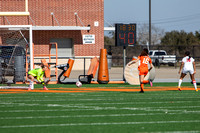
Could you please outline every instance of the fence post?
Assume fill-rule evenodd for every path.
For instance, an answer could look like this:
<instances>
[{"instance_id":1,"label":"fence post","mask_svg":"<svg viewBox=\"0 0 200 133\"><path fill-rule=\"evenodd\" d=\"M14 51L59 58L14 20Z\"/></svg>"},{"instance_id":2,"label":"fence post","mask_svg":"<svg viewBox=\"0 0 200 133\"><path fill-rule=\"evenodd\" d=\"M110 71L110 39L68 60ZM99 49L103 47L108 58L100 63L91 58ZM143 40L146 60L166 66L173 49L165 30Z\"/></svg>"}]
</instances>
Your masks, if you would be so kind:
<instances>
[{"instance_id":1,"label":"fence post","mask_svg":"<svg viewBox=\"0 0 200 133\"><path fill-rule=\"evenodd\" d=\"M195 58L194 48L195 46L193 44L192 50L193 54L193 58Z\"/></svg>"},{"instance_id":2,"label":"fence post","mask_svg":"<svg viewBox=\"0 0 200 133\"><path fill-rule=\"evenodd\" d=\"M175 65L175 70L177 67L177 62L178 64L177 57L177 48L174 44L175 54L176 57L174 67Z\"/></svg>"},{"instance_id":3,"label":"fence post","mask_svg":"<svg viewBox=\"0 0 200 133\"><path fill-rule=\"evenodd\" d=\"M85 74L85 56L84 58L84 76Z\"/></svg>"}]
</instances>

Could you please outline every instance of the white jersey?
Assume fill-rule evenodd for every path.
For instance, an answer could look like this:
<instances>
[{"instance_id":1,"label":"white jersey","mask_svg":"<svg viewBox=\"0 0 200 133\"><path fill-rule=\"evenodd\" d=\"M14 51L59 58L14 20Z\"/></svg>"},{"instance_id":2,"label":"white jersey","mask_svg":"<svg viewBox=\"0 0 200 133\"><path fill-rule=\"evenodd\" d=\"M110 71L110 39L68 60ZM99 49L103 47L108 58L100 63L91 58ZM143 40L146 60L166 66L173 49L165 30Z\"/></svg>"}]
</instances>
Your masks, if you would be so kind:
<instances>
[{"instance_id":1,"label":"white jersey","mask_svg":"<svg viewBox=\"0 0 200 133\"><path fill-rule=\"evenodd\" d=\"M183 58L182 61L184 63L183 70L182 72L185 73L189 72L191 74L195 73L194 72L193 64L194 60L191 56L189 60L189 56L187 56Z\"/></svg>"}]
</instances>

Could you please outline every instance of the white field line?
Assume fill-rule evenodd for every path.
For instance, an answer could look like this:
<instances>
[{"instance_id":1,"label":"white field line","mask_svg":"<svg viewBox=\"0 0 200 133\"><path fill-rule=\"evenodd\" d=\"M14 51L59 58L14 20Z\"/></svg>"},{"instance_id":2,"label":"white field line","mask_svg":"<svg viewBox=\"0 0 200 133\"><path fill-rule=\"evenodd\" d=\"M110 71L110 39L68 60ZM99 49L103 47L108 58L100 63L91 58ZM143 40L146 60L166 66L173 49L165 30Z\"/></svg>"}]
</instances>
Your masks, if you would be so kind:
<instances>
[{"instance_id":1,"label":"white field line","mask_svg":"<svg viewBox=\"0 0 200 133\"><path fill-rule=\"evenodd\" d=\"M70 116L66 115L62 116L64 115L60 116L35 116L19 117L0 117L0 119L7 120L25 119L45 119L60 118L83 118L87 117L85 118L89 117L87 118L96 117L120 117L135 116L142 116L157 115L175 115L184 114L188 114L184 112L179 112L177 113L149 113L133 114L117 114L101 115L76 115Z\"/></svg>"},{"instance_id":2,"label":"white field line","mask_svg":"<svg viewBox=\"0 0 200 133\"><path fill-rule=\"evenodd\" d=\"M68 102L77 101L75 102L80 101L109 101L107 102L112 101L116 101L114 102L120 101L124 101L125 99L125 101L128 99L124 98L104 98L106 99L100 98L96 98L92 99L94 98L81 99L75 98L77 99L73 99L67 98L69 99L55 99L57 100L47 99L42 100L40 99L28 99L16 100L15 98L14 102L61 102L63 101ZM165 102L165 103L169 102L167 103L174 102L174 103L181 102L188 102L186 101L179 101L178 98L173 98L170 100L171 99L169 97L168 99L169 101ZM143 100L155 100L159 101L160 97L159 100L158 98L153 99L151 98L141 98ZM197 99L195 98L188 98L187 96L187 99L195 99L193 102L200 102L200 97L199 100L195 100ZM134 102L134 98L133 100L132 98L133 102L131 103L136 103L136 104L140 102ZM6 100L7 102L11 102L14 100ZM138 99L136 100L140 100L140 98L136 98ZM143 103L147 103L149 102L145 102ZM160 102L156 102L154 103L158 103ZM163 98L162 99L167 99L165 98ZM4 100L5 102L5 99L3 99ZM152 103L151 101L150 103ZM2 104L1 102L0 104Z\"/></svg>"},{"instance_id":3,"label":"white field line","mask_svg":"<svg viewBox=\"0 0 200 133\"><path fill-rule=\"evenodd\" d=\"M48 96L42 96L47 98L50 97L51 99L52 95L55 97L66 98L66 95L73 96L73 97L80 96L84 96L99 97L105 97L105 98L107 97L103 95L104 93L104 92L101 92L101 95L97 94L96 95L96 91L95 94L87 93L67 93L61 94L63 93L58 93L48 94ZM161 97L159 98L170 96L172 96L172 94L154 94L148 93L149 96L154 96L158 98ZM25 98L23 97L1 97L0 100L1 98L6 99L12 99ZM39 96L44 94L40 94L38 93L36 94L32 94L32 96ZM119 96L119 94L114 94L110 97L114 97ZM192 96L192 94L193 93L185 93L183 94ZM174 93L173 97L174 96L179 96L179 95L178 93ZM132 99L137 99L137 96L136 98L132 97L134 98ZM106 95L108 93L106 92L105 92ZM181 96L180 98L182 98ZM192 98L194 97L190 97Z\"/></svg>"},{"instance_id":4,"label":"white field line","mask_svg":"<svg viewBox=\"0 0 200 133\"><path fill-rule=\"evenodd\" d=\"M200 131L163 131L165 132L162 131L160 132L147 132L150 133L200 133Z\"/></svg>"},{"instance_id":5,"label":"white field line","mask_svg":"<svg viewBox=\"0 0 200 133\"><path fill-rule=\"evenodd\" d=\"M179 123L177 124L184 123L200 123L200 120L189 120L185 121L158 121L142 122L112 122L96 123L71 123L55 124L51 124L35 125L20 125L4 126L0 126L1 130L3 128L20 128L35 127L56 127L71 126L95 126L110 125L132 125L147 124L168 124Z\"/></svg>"},{"instance_id":6,"label":"white field line","mask_svg":"<svg viewBox=\"0 0 200 133\"><path fill-rule=\"evenodd\" d=\"M92 96L96 97L101 96L105 96L103 95L108 93L106 92L101 92L100 94L95 92L93 93L49 93L49 94L44 96L45 97L51 97L52 95L58 97L66 97L66 95L73 96ZM160 97L165 96L165 97L168 96L172 96L172 94L167 93L157 94L152 93L148 93L148 95L153 96L151 95ZM195 88L193 91L194 93L186 93L184 90L184 95L190 95L190 96L194 95L195 92L196 94L195 90ZM43 94L41 93L37 93L33 94L30 95L34 96L38 96L42 95L43 96ZM112 97L119 96L118 92L114 93L113 94L112 96L114 96ZM177 93L173 93L173 97L174 96L178 96L181 94ZM17 98L21 96L13 97L11 96L6 98ZM129 92L132 93L137 93L137 91L133 92ZM128 88L126 89L130 89L132 88ZM178 90L177 88L177 92L179 92ZM191 90L188 91L192 92ZM138 95L140 95L139 92ZM72 89L74 89L73 87ZM119 89L121 89L120 87ZM23 99L23 96L22 97Z\"/></svg>"},{"instance_id":7,"label":"white field line","mask_svg":"<svg viewBox=\"0 0 200 133\"><path fill-rule=\"evenodd\" d=\"M109 97L103 96L104 97L100 96L102 98L96 98L99 96L93 96L95 97L93 98L88 99L90 98L83 99L85 98L78 99L81 100L90 100L88 101L93 100L111 100L115 99L119 100L119 99L121 100L126 99L128 98L119 98L120 95L115 95L117 96L112 96L108 98ZM184 98L189 99L198 99L196 98L200 99L199 97L176 97L178 96L174 97L167 97L165 94L164 96L158 95L159 96L155 96L153 99L157 100L162 99L167 99L165 98L175 100ZM1 97L0 100L10 99L14 99L15 101L20 101L21 98L21 102L22 100L29 101L39 101L34 98L38 98L36 97L32 97L35 99L33 99L29 97L30 98L22 97ZM77 98L71 97L73 98L69 97L68 98L70 99L66 99L66 98L66 96L53 96L55 97L62 98L60 99L58 100L63 100L63 97L64 98L65 98L64 100L70 101L77 101ZM135 97L134 99L134 97L130 99L135 100L136 98L136 100L140 99L147 100L151 99L152 101L152 98L145 98ZM45 100L49 101L47 98L44 98L44 102ZM47 97L51 98L51 96L44 96ZM91 97L93 97L92 95L88 95ZM54 101L55 100L50 100L50 101ZM19 100L15 100L17 99L19 99ZM168 95L171 96L173 95ZM43 101L42 99L41 101Z\"/></svg>"},{"instance_id":8,"label":"white field line","mask_svg":"<svg viewBox=\"0 0 200 133\"><path fill-rule=\"evenodd\" d=\"M110 104L153 104L151 103L156 104L171 103L175 104L178 103L195 103L193 102L197 103L200 102L200 100L190 101L177 101L173 99L171 101L161 102L142 102L136 101L135 103L133 99L133 102L122 102L118 103L116 102L112 103L106 102L108 103L87 103L84 105L88 104L87 105L99 104L97 105ZM34 99L27 100L21 99L23 100L15 100L15 102L34 102L32 101L39 102L56 102L67 101L65 102L69 101L68 99L64 100L66 99L49 100L48 99L40 100L32 100ZM13 100L9 100L8 102L0 102L0 106L2 103L3 105L8 104L8 105L11 104L18 104L16 103L9 102ZM108 101L108 99L96 99L97 100L99 101L103 100L104 102L105 100ZM95 101L95 100L95 99L87 99L85 100ZM79 99L76 99L76 101L79 101ZM23 104L28 104L26 103L20 103ZM114 99L110 100L113 101L113 100ZM82 98L81 101L83 100Z\"/></svg>"},{"instance_id":9,"label":"white field line","mask_svg":"<svg viewBox=\"0 0 200 133\"><path fill-rule=\"evenodd\" d=\"M164 104L168 103L169 104L182 103L186 104L184 103L192 103L195 101L178 101L172 102L166 101L168 102L135 102L137 103L132 102L118 103L94 103L78 104L66 104L68 105L64 104L48 104L46 105L42 104L38 104L22 103L18 103L4 102L0 103L0 107L9 107L24 106L64 106L62 107L71 106L79 106L94 105L114 105L112 104L117 105L126 105L128 104L133 105L150 104ZM200 102L200 101L196 101L199 102Z\"/></svg>"},{"instance_id":10,"label":"white field line","mask_svg":"<svg viewBox=\"0 0 200 133\"><path fill-rule=\"evenodd\" d=\"M183 104L188 103L194 103L194 101L167 101L165 102L126 102L118 103L116 102L112 103L106 102L108 103L94 103L78 104L71 104L74 105L80 106L87 105L114 105L112 104L117 105L125 105L127 104L136 105L140 104L138 105L143 104L169 104L174 103L172 104L181 103L185 103ZM42 104L35 104L23 103L19 103L5 102L1 102L0 105L0 107L13 107L13 105L16 106L39 106ZM200 101L195 101L195 103L196 103L200 102Z\"/></svg>"},{"instance_id":11,"label":"white field line","mask_svg":"<svg viewBox=\"0 0 200 133\"><path fill-rule=\"evenodd\" d=\"M88 111L105 110L132 110L136 111L134 110L145 111L158 111L170 113L172 112L176 112L193 113L199 113L200 111L200 110L196 111L191 111L185 110L190 108L192 108L190 109L199 108L200 106L187 106L183 107L185 106L167 107L124 107L120 108L116 107L107 107L91 106L66 106L68 107L72 107L71 109L67 108L68 109L57 109L41 110L0 110L1 113L6 113L21 112L25 113L26 112L53 112L70 111ZM53 105L54 107L58 107L57 105ZM172 108L175 110L168 110ZM187 108L183 110L181 108Z\"/></svg>"},{"instance_id":12,"label":"white field line","mask_svg":"<svg viewBox=\"0 0 200 133\"><path fill-rule=\"evenodd\" d=\"M153 95L152 93L152 95L156 97L153 97L157 99L170 98L172 96L174 96L171 98L184 98L179 96L179 95L166 95L168 94L164 95ZM21 97L17 96L19 97L1 97L0 99L17 99L22 98L23 99L27 97ZM106 96L102 94L103 95L86 95L90 97L96 97L94 98L99 97L108 98ZM142 99L152 99L150 98L140 98L138 93L138 97L134 97L131 99L139 99L137 98ZM64 95L66 96L59 96L61 95L57 96L53 95L55 97L61 98L65 98L68 96ZM114 98L112 97L116 97L116 98L120 96L121 95L113 95L110 97ZM44 96L44 98L50 98L53 96L49 95L51 96ZM70 96L68 97L73 97L74 98L75 97L79 97L79 95L75 96ZM192 97L192 95L189 95L191 96L186 98L194 98L196 97ZM37 95L36 97L41 97ZM151 93L150 95L151 97ZM34 97L33 95L32 97ZM196 98L198 98L197 96ZM28 97L27 98L28 100Z\"/></svg>"},{"instance_id":13,"label":"white field line","mask_svg":"<svg viewBox=\"0 0 200 133\"><path fill-rule=\"evenodd\" d=\"M91 110L118 110L116 109L121 110L136 110L153 111L181 111L179 110L168 110L171 109L186 109L184 110L180 110L186 112L187 112L188 109L200 108L200 106L175 106L177 107L173 106L169 107L170 106L166 107L144 107L146 108L140 107L124 107L120 108L113 106L115 107L109 107L111 106L107 107L93 106L88 106L77 104L45 104L47 105L41 104L20 104L18 105L23 107L26 106L35 106L39 107L37 106L44 107L57 107L68 108L69 112L71 107L71 110L75 111L75 108L78 112L78 109L82 110L86 109L86 110L90 109ZM20 110L16 111L18 110L0 110L0 112L20 112ZM23 111L26 112L30 110L25 110L27 111ZM31 112L33 111L35 110L31 110Z\"/></svg>"}]
</instances>

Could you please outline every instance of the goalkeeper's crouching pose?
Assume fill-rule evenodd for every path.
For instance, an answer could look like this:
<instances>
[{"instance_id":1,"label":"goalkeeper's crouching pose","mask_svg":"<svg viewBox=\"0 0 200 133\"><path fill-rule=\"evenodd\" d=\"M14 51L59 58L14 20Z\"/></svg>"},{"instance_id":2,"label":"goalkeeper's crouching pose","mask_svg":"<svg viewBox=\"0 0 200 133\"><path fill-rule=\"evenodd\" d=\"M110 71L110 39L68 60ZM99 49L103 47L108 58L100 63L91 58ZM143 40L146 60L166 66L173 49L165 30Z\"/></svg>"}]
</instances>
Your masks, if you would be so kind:
<instances>
[{"instance_id":1,"label":"goalkeeper's crouching pose","mask_svg":"<svg viewBox=\"0 0 200 133\"><path fill-rule=\"evenodd\" d=\"M48 67L49 66L42 65L41 68L39 68L33 69L28 72L28 77L30 80L30 82L28 90L30 91L34 83L34 78L38 80L37 81L43 85L43 89L46 90L48 90L46 86L46 83L44 81L44 74Z\"/></svg>"}]
</instances>

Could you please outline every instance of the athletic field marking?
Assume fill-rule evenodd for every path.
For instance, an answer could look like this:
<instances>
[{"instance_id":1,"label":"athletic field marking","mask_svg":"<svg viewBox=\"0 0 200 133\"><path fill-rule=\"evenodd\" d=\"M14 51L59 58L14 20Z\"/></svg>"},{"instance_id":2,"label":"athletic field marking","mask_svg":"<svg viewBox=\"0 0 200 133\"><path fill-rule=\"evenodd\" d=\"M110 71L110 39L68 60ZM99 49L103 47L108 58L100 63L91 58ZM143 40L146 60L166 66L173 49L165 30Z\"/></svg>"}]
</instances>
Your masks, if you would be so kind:
<instances>
[{"instance_id":1,"label":"athletic field marking","mask_svg":"<svg viewBox=\"0 0 200 133\"><path fill-rule=\"evenodd\" d=\"M114 105L112 104L117 105L135 105L146 104L144 105L153 104L160 104L167 103L169 104L174 103L172 104L181 103L192 103L195 101L178 101L174 102L147 102L149 103L145 102L140 102L132 103L134 102L120 103L94 103L78 104L59 104L56 106L61 106L65 107L66 105L73 106L73 105L78 106L94 105ZM27 103L29 104L25 103L12 103L8 102L10 103L3 102L5 103L0 103L0 107L7 107L22 106L32 106L30 107L35 106L46 106L48 105L40 104L31 104ZM196 101L196 103L200 102L200 101ZM191 107L190 104L189 107ZM198 107L197 105L196 107ZM163 108L165 108L164 106ZM188 106L187 107L188 109Z\"/></svg>"},{"instance_id":2,"label":"athletic field marking","mask_svg":"<svg viewBox=\"0 0 200 133\"><path fill-rule=\"evenodd\" d=\"M146 108L138 107L140 108L136 107L124 107L120 108L116 107L107 107L91 106L93 107L89 106L84 106L78 107L80 106L73 106L76 107L74 110L73 108L71 109L58 109L42 110L4 110L0 110L1 113L5 113L6 111L6 113L17 112L25 112L23 113L28 112L55 112L60 111L58 112L63 111L85 111L102 110L137 110L150 111L154 111L171 112L179 112L179 111L187 113L190 112L195 113L199 113L200 111L200 110L196 111L180 110L168 110L168 107L161 107L163 108L156 107L158 108L154 107L144 107ZM178 109L183 107L175 107L172 109ZM187 109L191 106L185 106L186 110ZM194 108L193 106L190 108ZM199 107L200 106L196 107L199 108ZM77 108L78 108L79 109L75 109Z\"/></svg>"},{"instance_id":3,"label":"athletic field marking","mask_svg":"<svg viewBox=\"0 0 200 133\"><path fill-rule=\"evenodd\" d=\"M112 122L96 123L71 123L55 124L51 124L35 125L20 125L4 126L0 126L0 128L20 128L35 127L56 127L71 126L94 126L109 125L132 125L147 124L165 124L170 123L168 124L175 123L179 123L177 124L184 123L200 123L200 120L189 120L185 121L158 121L142 122Z\"/></svg>"},{"instance_id":4,"label":"athletic field marking","mask_svg":"<svg viewBox=\"0 0 200 133\"><path fill-rule=\"evenodd\" d=\"M148 105L146 104L163 104L163 103L167 104L165 103L169 104L174 103L172 104L181 103L193 103L194 101L169 101L165 102L133 102L117 103L118 102L114 103L94 103L78 104L58 104L58 106L67 106L65 105L74 106L72 105L79 106L94 105L114 105L112 104L117 105L126 105L128 104L133 105L144 104ZM0 107L3 107L1 108L6 107L21 106L46 106L48 105L41 104L37 104L33 103L35 104L25 103L16 103L6 102L2 102L1 104L0 102ZM185 107L187 106L181 106L187 108L191 106L189 105L190 106ZM199 103L200 101L195 101L196 102L194 103ZM60 101L62 100L57 100ZM165 108L167 107L162 107ZM24 101L23 99L22 101ZM63 101L65 101L64 99ZM197 105L196 107L198 107ZM172 106L171 108L173 108Z\"/></svg>"},{"instance_id":5,"label":"athletic field marking","mask_svg":"<svg viewBox=\"0 0 200 133\"><path fill-rule=\"evenodd\" d=\"M111 91L115 92L113 91L128 92L133 92L138 91L140 90L138 86L133 86L135 87L104 87L88 88L84 87L86 88L81 87L83 88L50 88L48 89L50 90L46 91L39 89L31 90L31 91L20 89L2 89L0 90L0 94L5 94L6 92L8 93L12 92L13 93L17 92L17 93L21 92L22 93L37 92L48 93L75 93L92 92L107 91ZM178 92L177 87L147 87L146 86L145 91L164 91L177 90ZM192 88L186 87L182 87L182 90L194 90L193 86Z\"/></svg>"},{"instance_id":6,"label":"athletic field marking","mask_svg":"<svg viewBox=\"0 0 200 133\"><path fill-rule=\"evenodd\" d=\"M43 100L30 99L30 98L27 100L21 99L23 100L18 99L20 100L15 100L15 102L19 102L24 101L24 102L37 101L46 101L46 102L50 101L48 102L53 101L51 102L60 101L78 101L76 100L83 101L106 101L104 100L109 101L114 101L112 100L119 101L126 99L125 100L127 99L125 98L109 97L110 98L104 97L106 98L92 98L88 99L90 98L82 99L84 98L79 99L75 98L66 99L62 99L52 100L43 98L45 99ZM175 102L179 100L177 99L181 99L184 97L174 97L172 98L168 98L170 100L173 100L168 102ZM152 100L152 98L139 98L135 97L137 98L132 98L133 100L135 99L140 100L138 99L147 100ZM196 97L187 97L185 99L199 99L200 101L200 98ZM156 97L155 100L164 99L166 99L167 97L162 98L160 97ZM4 99L3 97L1 98L0 99ZM196 102L198 100L194 101Z\"/></svg>"},{"instance_id":7,"label":"athletic field marking","mask_svg":"<svg viewBox=\"0 0 200 133\"><path fill-rule=\"evenodd\" d=\"M150 133L200 133L200 131L163 131L165 132L161 131L159 132L147 132Z\"/></svg>"},{"instance_id":8,"label":"athletic field marking","mask_svg":"<svg viewBox=\"0 0 200 133\"><path fill-rule=\"evenodd\" d=\"M88 118L93 117L120 117L135 116L139 116L154 115L166 115L164 114L171 115L176 115L183 114L187 114L186 112L172 113L168 113L162 112L164 113L150 113L134 114L117 114L101 115L82 115L66 116L35 116L19 117L0 117L0 119L7 120L12 119L16 120L14 119L42 119L47 118L45 119L58 118L77 118L90 117ZM199 114L198 112L197 114Z\"/></svg>"},{"instance_id":9,"label":"athletic field marking","mask_svg":"<svg viewBox=\"0 0 200 133\"><path fill-rule=\"evenodd\" d=\"M25 103L2 103L0 104L5 104L0 106L1 107L13 107L13 105L16 106L40 106L45 107L43 106L48 107L62 107L66 108L64 107L75 108L98 108L101 106L87 106L90 105L99 105L102 103L98 104L99 103L93 104L95 103L91 104L31 104L27 103L29 104ZM169 107L171 106L165 107L155 107L158 108L162 108L166 109L173 108L188 108L186 109L191 108L200 108L200 106L193 106L187 105L189 106L183 106L173 107L175 106ZM145 102L140 102L135 104L133 103L125 103L128 104L134 105L139 104L145 104ZM147 104L157 103L155 104L161 103L165 103L167 102L151 102ZM154 107L144 107L147 108L156 108ZM178 102L181 103L185 103L183 100L182 102ZM113 103L111 104L115 104L115 105L119 103ZM108 105L112 103L108 103L107 105ZM106 103L102 104L102 105L106 105L104 104ZM171 102L169 102L166 103L170 103ZM121 105L120 102L119 104ZM131 107L130 109L132 109Z\"/></svg>"}]
</instances>

